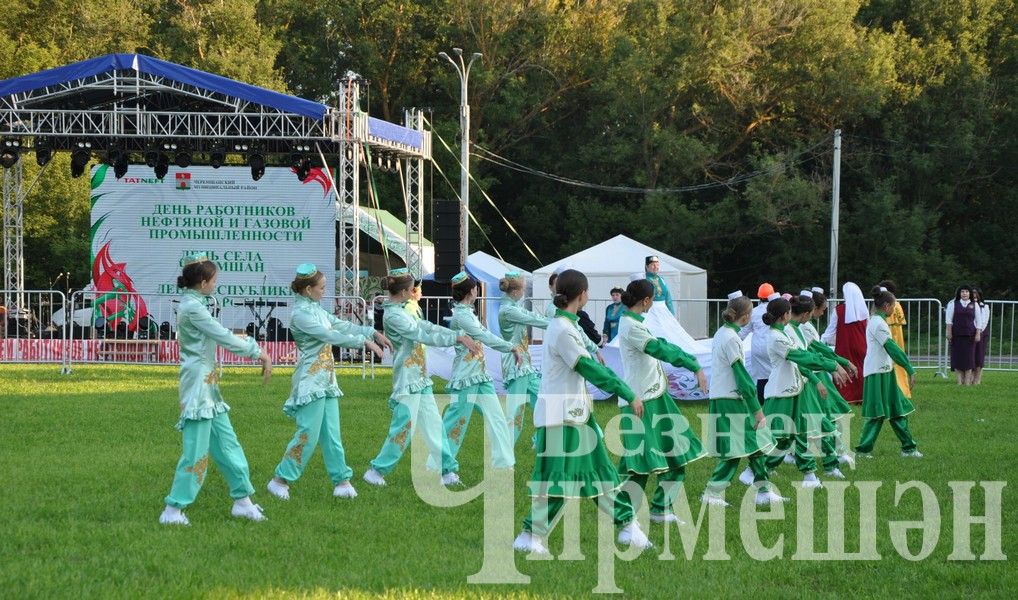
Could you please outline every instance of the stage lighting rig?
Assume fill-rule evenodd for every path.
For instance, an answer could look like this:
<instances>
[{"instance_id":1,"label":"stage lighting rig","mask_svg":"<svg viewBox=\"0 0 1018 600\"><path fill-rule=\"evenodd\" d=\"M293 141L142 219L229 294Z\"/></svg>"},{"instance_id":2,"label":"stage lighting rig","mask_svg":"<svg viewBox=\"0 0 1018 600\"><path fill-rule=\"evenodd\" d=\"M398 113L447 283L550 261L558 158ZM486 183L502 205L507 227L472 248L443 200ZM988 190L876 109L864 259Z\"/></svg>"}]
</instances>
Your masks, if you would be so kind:
<instances>
[{"instance_id":1,"label":"stage lighting rig","mask_svg":"<svg viewBox=\"0 0 1018 600\"><path fill-rule=\"evenodd\" d=\"M250 168L253 181L257 181L261 179L265 172L265 159L263 154L257 150L252 150L252 152L247 155L247 161Z\"/></svg>"},{"instance_id":2,"label":"stage lighting rig","mask_svg":"<svg viewBox=\"0 0 1018 600\"><path fill-rule=\"evenodd\" d=\"M210 165L215 169L219 168L225 163L226 157L226 149L223 147L216 147L211 150L209 160Z\"/></svg>"},{"instance_id":3,"label":"stage lighting rig","mask_svg":"<svg viewBox=\"0 0 1018 600\"><path fill-rule=\"evenodd\" d=\"M51 161L53 152L51 143L47 140L37 138L35 143L36 161L38 166L43 167L47 165Z\"/></svg>"},{"instance_id":4,"label":"stage lighting rig","mask_svg":"<svg viewBox=\"0 0 1018 600\"><path fill-rule=\"evenodd\" d=\"M80 178L84 173L91 156L91 150L92 146L91 142L85 141L80 141L75 144L76 149L72 152L70 166L72 178Z\"/></svg>"},{"instance_id":5,"label":"stage lighting rig","mask_svg":"<svg viewBox=\"0 0 1018 600\"><path fill-rule=\"evenodd\" d=\"M11 168L16 164L20 157L21 145L21 141L16 138L8 138L3 140L0 146L0 165L4 168Z\"/></svg>"},{"instance_id":6,"label":"stage lighting rig","mask_svg":"<svg viewBox=\"0 0 1018 600\"><path fill-rule=\"evenodd\" d=\"M311 165L311 160L307 153L310 152L310 145L298 144L293 147L290 157L291 166L294 170L299 180L303 182L307 179L310 173Z\"/></svg>"}]
</instances>

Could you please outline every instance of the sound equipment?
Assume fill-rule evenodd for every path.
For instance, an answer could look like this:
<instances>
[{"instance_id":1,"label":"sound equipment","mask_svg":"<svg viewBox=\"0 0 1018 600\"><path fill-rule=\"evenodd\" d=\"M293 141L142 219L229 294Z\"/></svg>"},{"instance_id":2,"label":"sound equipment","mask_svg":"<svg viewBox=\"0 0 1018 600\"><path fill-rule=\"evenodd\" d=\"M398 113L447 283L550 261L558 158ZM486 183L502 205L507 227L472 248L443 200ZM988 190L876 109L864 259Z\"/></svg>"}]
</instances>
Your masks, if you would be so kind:
<instances>
[{"instance_id":1,"label":"sound equipment","mask_svg":"<svg viewBox=\"0 0 1018 600\"><path fill-rule=\"evenodd\" d=\"M460 259L461 234L460 227L460 202L455 200L436 200L434 202L432 239L435 249L435 271L434 278L437 283L449 283L452 277L463 268Z\"/></svg>"}]
</instances>

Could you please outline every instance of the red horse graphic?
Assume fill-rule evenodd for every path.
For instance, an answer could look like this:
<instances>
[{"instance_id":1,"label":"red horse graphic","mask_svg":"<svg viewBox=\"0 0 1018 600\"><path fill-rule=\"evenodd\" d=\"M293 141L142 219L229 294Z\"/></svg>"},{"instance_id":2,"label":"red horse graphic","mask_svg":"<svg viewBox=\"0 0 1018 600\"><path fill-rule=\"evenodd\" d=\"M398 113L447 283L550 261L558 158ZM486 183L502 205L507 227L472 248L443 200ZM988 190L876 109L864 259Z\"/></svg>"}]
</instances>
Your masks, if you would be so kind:
<instances>
[{"instance_id":1,"label":"red horse graphic","mask_svg":"<svg viewBox=\"0 0 1018 600\"><path fill-rule=\"evenodd\" d=\"M99 294L96 298L92 308L96 317L101 315L110 327L117 327L121 322L126 323L129 331L137 331L139 320L149 314L143 298L137 294L133 282L126 272L126 262L115 263L110 254L108 241L97 253L93 262L93 281Z\"/></svg>"}]
</instances>

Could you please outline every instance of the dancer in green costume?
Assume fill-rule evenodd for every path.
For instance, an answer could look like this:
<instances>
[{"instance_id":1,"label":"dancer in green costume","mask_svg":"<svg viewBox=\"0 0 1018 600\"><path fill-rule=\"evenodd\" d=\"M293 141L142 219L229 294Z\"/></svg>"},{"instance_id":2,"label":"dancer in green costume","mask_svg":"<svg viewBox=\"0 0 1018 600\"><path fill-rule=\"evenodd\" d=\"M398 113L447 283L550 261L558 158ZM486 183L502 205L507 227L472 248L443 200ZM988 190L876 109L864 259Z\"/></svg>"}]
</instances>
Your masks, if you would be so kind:
<instances>
[{"instance_id":1,"label":"dancer in green costume","mask_svg":"<svg viewBox=\"0 0 1018 600\"><path fill-rule=\"evenodd\" d=\"M787 501L768 485L768 472L765 462L765 454L775 447L774 439L768 427L758 400L756 385L745 366L744 350L740 332L751 320L752 302L739 291L728 295L729 303L722 315L724 324L713 337L711 371L710 398L706 438L708 452L718 457L718 463L712 474L702 498L704 503L728 507L723 493L734 477L741 459L747 458L753 483L757 487L756 504L761 505Z\"/></svg>"},{"instance_id":2,"label":"dancer in green costume","mask_svg":"<svg viewBox=\"0 0 1018 600\"><path fill-rule=\"evenodd\" d=\"M487 368L483 348L477 354L469 352L465 347L457 347L450 378L446 388L453 397L443 416L444 430L446 441L443 463L444 480L447 485L459 483L457 455L465 438L474 409L481 413L491 443L492 467L500 469L511 469L515 464L512 440L506 417ZM518 349L483 326L474 312L474 302L477 298L478 282L463 271L452 277L452 298L454 302L449 327L468 336L477 343L485 345L510 356L518 365L521 357Z\"/></svg>"},{"instance_id":3,"label":"dancer in green costume","mask_svg":"<svg viewBox=\"0 0 1018 600\"><path fill-rule=\"evenodd\" d=\"M441 419L433 393L433 384L428 374L425 345L447 347L463 344L470 352L480 351L478 346L467 336L412 316L406 307L413 293L414 280L406 267L391 270L387 281L388 301L384 303L383 330L393 346L393 390L388 402L392 415L387 435L379 452L364 475L366 483L378 486L387 485L384 477L395 467L409 446L418 424L421 428L430 454L427 465L430 470L441 470L442 456L446 451Z\"/></svg>"},{"instance_id":4,"label":"dancer in green costume","mask_svg":"<svg viewBox=\"0 0 1018 600\"><path fill-rule=\"evenodd\" d=\"M901 443L901 454L905 457L919 458L923 456L917 449L917 444L909 429L907 416L915 410L911 401L905 397L898 386L893 364L897 364L905 369L909 377L909 387L915 389L915 370L902 349L893 339L886 320L896 302L894 295L887 291L878 293L874 299L874 313L870 318L866 332L867 350L864 362L863 425L860 442L855 450L869 459L884 420L889 420L892 428Z\"/></svg>"},{"instance_id":5,"label":"dancer in green costume","mask_svg":"<svg viewBox=\"0 0 1018 600\"><path fill-rule=\"evenodd\" d=\"M631 403L620 397L618 403L624 415L637 424L624 424L622 437L623 453L618 469L625 485L631 482L642 491L652 474L657 476L657 486L650 504L650 520L656 522L681 522L672 510L673 502L685 478L686 465L706 455L698 438L668 391L668 381L660 361L689 370L695 374L699 387L704 393L708 392L706 377L696 358L662 338L655 338L644 322L644 315L654 303L655 287L646 279L641 278L630 283L620 297L625 309L620 320L618 334L625 382L641 400ZM618 495L618 502L636 505L631 499L630 492L624 488Z\"/></svg>"},{"instance_id":6,"label":"dancer in green costume","mask_svg":"<svg viewBox=\"0 0 1018 600\"><path fill-rule=\"evenodd\" d=\"M506 396L506 413L514 444L518 439L523 426L525 407L529 405L533 412L540 386L540 374L531 364L529 327L547 328L549 319L526 308L522 302L525 285L523 275L518 271L509 271L500 281L500 289L503 293L499 310L499 328L501 336L518 350L520 359L518 362L513 355L503 353L501 363Z\"/></svg>"},{"instance_id":7,"label":"dancer in green costume","mask_svg":"<svg viewBox=\"0 0 1018 600\"><path fill-rule=\"evenodd\" d=\"M218 268L203 252L185 257L182 275L178 277L177 285L184 290L177 312L177 331L180 350L180 415L177 425L182 434L183 448L170 493L165 500L166 506L159 520L161 524L189 525L188 519L182 511L193 503L204 482L210 455L227 480L234 503L231 512L232 516L259 521L266 520L260 508L249 500L254 491L250 481L248 463L228 416L229 407L225 402L218 387L219 373L216 363L216 346L221 346L238 355L259 360L263 369L263 382L267 383L272 371L271 358L261 349L253 338L238 338L216 321L207 308L207 300L216 288Z\"/></svg>"},{"instance_id":8,"label":"dancer in green costume","mask_svg":"<svg viewBox=\"0 0 1018 600\"><path fill-rule=\"evenodd\" d=\"M297 347L298 359L292 378L291 392L283 407L283 412L296 421L297 429L275 471L275 476L268 484L268 491L281 500L289 500L290 494L289 485L299 479L317 447L321 445L324 462L334 488L333 496L352 499L358 495L350 482L353 472L347 464L342 442L339 398L343 395L337 383L332 347L365 348L381 356L381 345L391 349L391 345L384 335L369 326L361 326L339 319L319 305L326 288L326 278L312 263L298 265L291 289L295 295L289 328Z\"/></svg>"},{"instance_id":9,"label":"dancer in green costume","mask_svg":"<svg viewBox=\"0 0 1018 600\"><path fill-rule=\"evenodd\" d=\"M770 302L762 320L770 327L768 347L768 355L771 361L771 372L766 385L763 412L768 419L777 444L776 449L781 453L794 446L796 467L804 474L803 486L809 488L822 487L815 473L816 464L809 452L808 439L821 437L823 408L816 394L823 396L827 391L812 371L821 370L837 374L838 381L844 376L836 362L805 350L805 346L788 325L792 317L792 307L788 300L780 298ZM765 461L769 470L773 470L783 461L783 454L774 454Z\"/></svg>"},{"instance_id":10,"label":"dancer in green costume","mask_svg":"<svg viewBox=\"0 0 1018 600\"><path fill-rule=\"evenodd\" d=\"M618 473L606 449L602 432L593 415L592 399L586 387L587 381L630 402L637 402L634 392L609 369L600 364L585 350L581 333L575 324L577 313L588 301L587 279L581 272L569 269L559 275L554 301L557 311L548 328L544 341L541 387L534 414L537 431L537 455L530 483L531 509L514 544L516 550L546 555L546 540L568 498L589 498L595 500L602 511L612 514L615 525L620 529L618 539L620 543L646 549L652 545L635 520L632 507L628 502L615 500L621 484Z\"/></svg>"}]
</instances>

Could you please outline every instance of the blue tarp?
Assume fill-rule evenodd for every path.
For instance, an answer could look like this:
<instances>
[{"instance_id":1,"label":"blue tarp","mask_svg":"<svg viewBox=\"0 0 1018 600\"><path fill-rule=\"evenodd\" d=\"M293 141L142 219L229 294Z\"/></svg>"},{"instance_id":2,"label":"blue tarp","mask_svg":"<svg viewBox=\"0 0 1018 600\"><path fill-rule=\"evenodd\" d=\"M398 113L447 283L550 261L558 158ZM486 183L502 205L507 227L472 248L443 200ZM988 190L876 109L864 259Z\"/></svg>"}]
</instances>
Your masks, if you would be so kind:
<instances>
[{"instance_id":1,"label":"blue tarp","mask_svg":"<svg viewBox=\"0 0 1018 600\"><path fill-rule=\"evenodd\" d=\"M421 132L401 126L393 124L383 120L372 117L368 117L368 130L369 134L395 143L403 144L421 150L423 146L423 137Z\"/></svg>"},{"instance_id":2,"label":"blue tarp","mask_svg":"<svg viewBox=\"0 0 1018 600\"><path fill-rule=\"evenodd\" d=\"M180 83L223 94L289 113L297 114L318 120L323 119L327 109L326 105L239 82L217 75L139 54L111 54L40 72L0 81L0 97L21 93L114 71L136 70L141 73L163 77ZM411 131L382 121L385 126ZM386 132L385 139L391 139L391 133Z\"/></svg>"}]
</instances>

